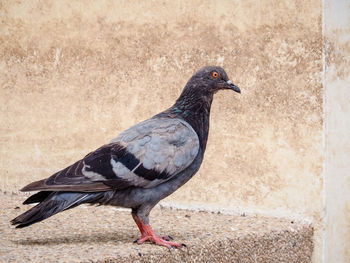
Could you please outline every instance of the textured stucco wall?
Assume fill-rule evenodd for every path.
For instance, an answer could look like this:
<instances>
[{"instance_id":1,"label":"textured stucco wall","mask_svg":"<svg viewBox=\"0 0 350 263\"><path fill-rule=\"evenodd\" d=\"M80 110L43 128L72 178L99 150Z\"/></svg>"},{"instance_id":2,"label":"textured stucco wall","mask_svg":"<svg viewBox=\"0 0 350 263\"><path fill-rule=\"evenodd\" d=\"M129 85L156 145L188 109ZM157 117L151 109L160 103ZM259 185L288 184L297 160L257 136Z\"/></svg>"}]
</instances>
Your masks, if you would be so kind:
<instances>
[{"instance_id":1,"label":"textured stucco wall","mask_svg":"<svg viewBox=\"0 0 350 263\"><path fill-rule=\"evenodd\" d=\"M223 66L231 78L242 90L242 95L227 91L216 94L212 108L210 136L204 163L199 173L179 191L167 198L165 202L181 205L195 205L266 212L312 218L317 226L321 222L322 210L322 102L322 10L321 1L159 1L89 1L74 2L64 1L1 1L0 6L0 85L0 144L0 188L15 191L31 181L43 178L64 167L108 141L124 129L159 112L172 104L193 72L204 65L213 64Z\"/></svg>"}]
</instances>

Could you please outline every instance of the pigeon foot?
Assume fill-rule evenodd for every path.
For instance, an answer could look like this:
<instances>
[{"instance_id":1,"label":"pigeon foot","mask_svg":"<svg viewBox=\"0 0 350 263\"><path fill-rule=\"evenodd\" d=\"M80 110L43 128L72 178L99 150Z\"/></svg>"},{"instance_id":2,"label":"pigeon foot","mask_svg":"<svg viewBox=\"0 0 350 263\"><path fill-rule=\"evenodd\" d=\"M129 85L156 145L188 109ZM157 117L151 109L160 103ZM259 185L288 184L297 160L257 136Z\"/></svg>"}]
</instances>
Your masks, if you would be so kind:
<instances>
[{"instance_id":1,"label":"pigeon foot","mask_svg":"<svg viewBox=\"0 0 350 263\"><path fill-rule=\"evenodd\" d=\"M135 242L138 244L142 244L148 241L154 244L167 247L168 248L178 248L184 246L186 247L186 245L180 243L169 241L173 239L171 236L167 236L161 237L157 236L154 231L150 225L145 223L140 217L135 214L132 213L133 218L139 229L141 233L141 238L137 239Z\"/></svg>"},{"instance_id":2,"label":"pigeon foot","mask_svg":"<svg viewBox=\"0 0 350 263\"><path fill-rule=\"evenodd\" d=\"M161 237L154 235L150 236L144 236L137 240L136 243L141 244L148 241L154 244L167 247L168 248L178 248L183 246L183 244L176 242L168 241L164 239Z\"/></svg>"}]
</instances>

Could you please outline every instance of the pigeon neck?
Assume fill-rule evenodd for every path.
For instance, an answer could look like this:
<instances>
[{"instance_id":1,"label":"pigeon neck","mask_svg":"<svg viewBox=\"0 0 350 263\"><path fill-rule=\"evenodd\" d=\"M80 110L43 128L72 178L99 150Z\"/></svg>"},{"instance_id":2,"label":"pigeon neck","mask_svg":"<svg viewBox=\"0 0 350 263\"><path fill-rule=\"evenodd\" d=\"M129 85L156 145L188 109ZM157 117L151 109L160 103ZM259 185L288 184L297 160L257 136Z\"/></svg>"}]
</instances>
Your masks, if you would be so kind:
<instances>
[{"instance_id":1,"label":"pigeon neck","mask_svg":"<svg viewBox=\"0 0 350 263\"><path fill-rule=\"evenodd\" d=\"M185 89L184 91L171 109L170 108L171 113L183 119L191 125L196 132L199 138L202 149L205 150L208 136L209 128L209 121L211 104L213 99L213 93L203 94L203 90L200 94L195 94L195 92L188 93L188 90Z\"/></svg>"}]
</instances>

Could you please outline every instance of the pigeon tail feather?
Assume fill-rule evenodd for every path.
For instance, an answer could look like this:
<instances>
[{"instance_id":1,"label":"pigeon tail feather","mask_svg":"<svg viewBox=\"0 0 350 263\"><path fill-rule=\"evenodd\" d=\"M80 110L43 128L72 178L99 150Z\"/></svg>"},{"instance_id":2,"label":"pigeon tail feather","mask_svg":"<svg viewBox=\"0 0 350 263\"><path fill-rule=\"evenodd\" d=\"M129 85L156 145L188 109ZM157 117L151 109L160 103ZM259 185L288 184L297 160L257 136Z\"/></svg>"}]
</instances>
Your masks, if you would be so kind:
<instances>
[{"instance_id":1,"label":"pigeon tail feather","mask_svg":"<svg viewBox=\"0 0 350 263\"><path fill-rule=\"evenodd\" d=\"M92 203L102 197L100 192L94 193L87 193L65 192L40 192L28 198L24 203L33 203L44 198L45 195L49 195L46 198L34 207L22 214L18 216L11 221L12 225L17 225L16 228L22 228L41 221L50 217L60 212L77 206L83 203L90 202Z\"/></svg>"},{"instance_id":2,"label":"pigeon tail feather","mask_svg":"<svg viewBox=\"0 0 350 263\"><path fill-rule=\"evenodd\" d=\"M23 202L24 205L29 204L35 203L39 203L45 200L52 192L53 191L41 191L37 193L32 195Z\"/></svg>"},{"instance_id":3,"label":"pigeon tail feather","mask_svg":"<svg viewBox=\"0 0 350 263\"><path fill-rule=\"evenodd\" d=\"M41 188L44 184L46 180L47 179L41 179L43 180L36 181L29 184L21 189L20 191L25 192L29 191L33 191L40 190Z\"/></svg>"}]
</instances>

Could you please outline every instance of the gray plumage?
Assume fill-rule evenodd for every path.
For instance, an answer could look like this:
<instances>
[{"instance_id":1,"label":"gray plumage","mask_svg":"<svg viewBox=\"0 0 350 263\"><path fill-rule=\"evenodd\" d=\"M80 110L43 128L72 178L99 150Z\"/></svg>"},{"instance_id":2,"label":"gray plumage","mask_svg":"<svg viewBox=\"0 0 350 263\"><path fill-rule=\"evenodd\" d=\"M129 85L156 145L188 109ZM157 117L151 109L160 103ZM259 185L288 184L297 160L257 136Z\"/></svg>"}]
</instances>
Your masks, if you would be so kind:
<instances>
[{"instance_id":1,"label":"gray plumage","mask_svg":"<svg viewBox=\"0 0 350 263\"><path fill-rule=\"evenodd\" d=\"M134 219L142 234L139 244L146 240L169 247L180 244L157 238L150 228L148 218L150 211L159 201L172 193L189 180L198 170L202 162L208 136L210 109L214 93L221 89L231 89L239 93L240 89L229 80L225 71L219 67L204 67L194 74L185 87L181 95L174 105L167 110L124 131L109 143L92 152L72 165L56 173L50 177L30 184L23 188L22 191L40 191L27 199L23 204L40 203L10 222L18 227L24 227L45 219L61 211L78 206L83 203L110 205L131 208Z\"/></svg>"}]
</instances>

